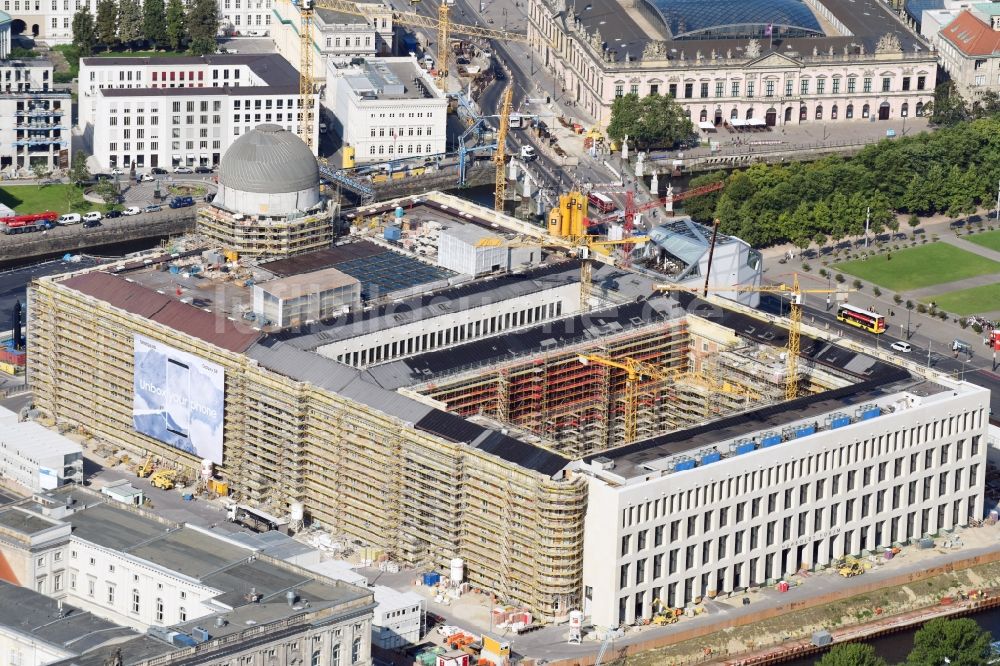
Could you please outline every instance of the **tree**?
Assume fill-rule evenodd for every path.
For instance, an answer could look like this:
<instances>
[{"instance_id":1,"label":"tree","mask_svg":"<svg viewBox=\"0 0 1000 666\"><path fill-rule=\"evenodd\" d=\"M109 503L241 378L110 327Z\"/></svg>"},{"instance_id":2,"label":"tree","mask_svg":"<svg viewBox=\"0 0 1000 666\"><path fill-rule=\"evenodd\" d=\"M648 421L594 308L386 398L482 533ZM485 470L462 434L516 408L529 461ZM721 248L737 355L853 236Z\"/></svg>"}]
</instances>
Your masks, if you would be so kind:
<instances>
[{"instance_id":1,"label":"tree","mask_svg":"<svg viewBox=\"0 0 1000 666\"><path fill-rule=\"evenodd\" d=\"M86 163L87 157L86 153L82 150L77 150L73 157L73 162L70 172L70 176L73 183L80 183L89 180L90 173Z\"/></svg>"},{"instance_id":2,"label":"tree","mask_svg":"<svg viewBox=\"0 0 1000 666\"><path fill-rule=\"evenodd\" d=\"M44 186L43 179L47 177L50 172L46 164L41 161L36 161L31 166L31 170L36 180L39 190Z\"/></svg>"},{"instance_id":3,"label":"tree","mask_svg":"<svg viewBox=\"0 0 1000 666\"><path fill-rule=\"evenodd\" d=\"M80 56L86 57L92 55L97 42L97 38L94 18L90 13L86 4L81 9L76 12L72 22L73 44L78 50Z\"/></svg>"},{"instance_id":4,"label":"tree","mask_svg":"<svg viewBox=\"0 0 1000 666\"><path fill-rule=\"evenodd\" d=\"M920 224L920 218L916 214L912 214L908 217L907 222L911 229L911 237L915 237L915 230Z\"/></svg>"},{"instance_id":5,"label":"tree","mask_svg":"<svg viewBox=\"0 0 1000 666\"><path fill-rule=\"evenodd\" d=\"M117 43L117 34L118 8L115 0L98 0L95 24L97 41L106 48L110 48Z\"/></svg>"},{"instance_id":6,"label":"tree","mask_svg":"<svg viewBox=\"0 0 1000 666\"><path fill-rule=\"evenodd\" d=\"M917 631L914 638L914 646L905 663L906 666L938 666L947 663L953 666L979 666L985 663L990 652L991 634L984 630L973 620L968 618L954 619L939 618L930 621Z\"/></svg>"},{"instance_id":7,"label":"tree","mask_svg":"<svg viewBox=\"0 0 1000 666\"><path fill-rule=\"evenodd\" d=\"M101 180L95 188L95 193L102 198L109 210L118 205L120 194L118 188L115 182L108 180Z\"/></svg>"},{"instance_id":8,"label":"tree","mask_svg":"<svg viewBox=\"0 0 1000 666\"><path fill-rule=\"evenodd\" d=\"M219 22L218 6L215 0L191 0L187 17L187 30L190 41L190 51L196 55L204 55L214 53L216 49L216 36L218 32Z\"/></svg>"},{"instance_id":9,"label":"tree","mask_svg":"<svg viewBox=\"0 0 1000 666\"><path fill-rule=\"evenodd\" d=\"M693 136L694 128L683 107L676 103L672 97L655 94L640 98L633 93L616 99L612 106L612 114L608 129L609 137L620 142L626 135L635 140L637 148L672 148Z\"/></svg>"},{"instance_id":10,"label":"tree","mask_svg":"<svg viewBox=\"0 0 1000 666\"><path fill-rule=\"evenodd\" d=\"M954 81L947 81L936 86L931 111L930 123L946 127L951 127L967 119L968 115L966 104L958 91Z\"/></svg>"},{"instance_id":11,"label":"tree","mask_svg":"<svg viewBox=\"0 0 1000 666\"><path fill-rule=\"evenodd\" d=\"M815 666L887 666L886 661L881 657L877 656L874 649L871 645L860 643L847 643L836 645L817 662Z\"/></svg>"},{"instance_id":12,"label":"tree","mask_svg":"<svg viewBox=\"0 0 1000 666\"><path fill-rule=\"evenodd\" d=\"M120 41L129 48L144 37L143 28L144 15L142 9L139 4L138 0L119 0L119 15L118 36Z\"/></svg>"},{"instance_id":13,"label":"tree","mask_svg":"<svg viewBox=\"0 0 1000 666\"><path fill-rule=\"evenodd\" d=\"M145 0L143 4L143 36L146 42L150 44L154 49L160 48L168 43L167 29L166 10L164 0Z\"/></svg>"},{"instance_id":14,"label":"tree","mask_svg":"<svg viewBox=\"0 0 1000 666\"><path fill-rule=\"evenodd\" d=\"M169 0L166 9L166 32L169 43L172 50L176 51L180 49L184 42L186 32L184 7L181 0Z\"/></svg>"},{"instance_id":15,"label":"tree","mask_svg":"<svg viewBox=\"0 0 1000 666\"><path fill-rule=\"evenodd\" d=\"M717 204L720 193L717 191L688 199L683 202L684 213L699 221L708 222L713 219L713 212ZM688 188L694 188L725 180L727 174L723 170L697 176L691 179Z\"/></svg>"}]
</instances>

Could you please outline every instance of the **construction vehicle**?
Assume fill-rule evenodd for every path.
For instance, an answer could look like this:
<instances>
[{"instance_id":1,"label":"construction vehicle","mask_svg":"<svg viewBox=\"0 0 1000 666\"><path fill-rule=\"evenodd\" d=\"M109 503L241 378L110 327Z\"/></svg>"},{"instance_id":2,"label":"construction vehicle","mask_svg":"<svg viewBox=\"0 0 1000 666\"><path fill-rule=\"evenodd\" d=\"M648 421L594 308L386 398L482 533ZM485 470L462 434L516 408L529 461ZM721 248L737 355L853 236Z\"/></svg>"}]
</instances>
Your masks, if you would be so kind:
<instances>
[{"instance_id":1,"label":"construction vehicle","mask_svg":"<svg viewBox=\"0 0 1000 666\"><path fill-rule=\"evenodd\" d=\"M150 481L153 487L165 490L169 490L175 488L175 480L178 473L174 470L169 470L159 469L150 476Z\"/></svg>"},{"instance_id":2,"label":"construction vehicle","mask_svg":"<svg viewBox=\"0 0 1000 666\"><path fill-rule=\"evenodd\" d=\"M838 569L839 574L844 577L852 577L866 573L865 572L865 567L859 562L855 560L853 561L849 561Z\"/></svg>"},{"instance_id":3,"label":"construction vehicle","mask_svg":"<svg viewBox=\"0 0 1000 666\"><path fill-rule=\"evenodd\" d=\"M652 604L654 611L654 615L652 619L652 624L656 626L665 626L679 622L678 614L664 605L660 598L653 600Z\"/></svg>"},{"instance_id":4,"label":"construction vehicle","mask_svg":"<svg viewBox=\"0 0 1000 666\"><path fill-rule=\"evenodd\" d=\"M315 143L313 126L316 112L315 97L317 90L313 76L314 43L312 25L315 8L326 9L363 17L370 21L370 11L366 11L366 3L349 0L291 0L300 13L299 37L300 45L299 80L301 115L298 134L311 150ZM449 16L451 5L447 2L440 2L437 17L424 16L415 12L394 11L392 21L396 25L430 29L437 32L437 59L439 84L443 90L448 71L451 33L507 42L529 42L527 34L470 25L452 23Z\"/></svg>"},{"instance_id":5,"label":"construction vehicle","mask_svg":"<svg viewBox=\"0 0 1000 666\"><path fill-rule=\"evenodd\" d=\"M506 141L511 113L513 89L513 85L508 85L504 93L497 136L497 146L494 153L495 173L495 210L503 212L504 208L506 191ZM442 2L441 7L447 7Z\"/></svg>"},{"instance_id":6,"label":"construction vehicle","mask_svg":"<svg viewBox=\"0 0 1000 666\"><path fill-rule=\"evenodd\" d=\"M709 252L709 259L704 288L700 289L681 285L655 285L653 289L660 292L675 291L707 295L709 291L728 291L782 294L789 294L790 306L788 336L786 360L785 399L790 400L798 396L798 361L800 353L800 343L803 295L808 293L825 294L844 293L847 289L801 289L798 274L794 274L791 286L783 283L777 285L720 287L710 288L709 283L712 251L714 248L715 234Z\"/></svg>"},{"instance_id":7,"label":"construction vehicle","mask_svg":"<svg viewBox=\"0 0 1000 666\"><path fill-rule=\"evenodd\" d=\"M149 455L143 464L136 469L136 475L140 478L145 478L151 475L153 471L153 456Z\"/></svg>"}]
</instances>

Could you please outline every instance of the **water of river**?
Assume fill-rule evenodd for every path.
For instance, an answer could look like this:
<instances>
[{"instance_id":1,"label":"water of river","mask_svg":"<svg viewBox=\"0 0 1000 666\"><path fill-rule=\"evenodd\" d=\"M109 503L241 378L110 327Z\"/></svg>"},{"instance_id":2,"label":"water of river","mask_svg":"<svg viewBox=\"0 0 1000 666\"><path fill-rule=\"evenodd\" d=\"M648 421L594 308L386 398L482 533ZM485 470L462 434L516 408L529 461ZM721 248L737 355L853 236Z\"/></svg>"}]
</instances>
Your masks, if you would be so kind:
<instances>
[{"instance_id":1,"label":"water of river","mask_svg":"<svg viewBox=\"0 0 1000 666\"><path fill-rule=\"evenodd\" d=\"M873 646L878 654L887 660L889 664L901 663L906 657L913 645L913 640L916 629L909 630L881 637L867 642ZM1000 607L970 616L983 628L990 631L994 637L1000 637ZM812 666L821 656L814 656L785 663L789 666Z\"/></svg>"}]
</instances>

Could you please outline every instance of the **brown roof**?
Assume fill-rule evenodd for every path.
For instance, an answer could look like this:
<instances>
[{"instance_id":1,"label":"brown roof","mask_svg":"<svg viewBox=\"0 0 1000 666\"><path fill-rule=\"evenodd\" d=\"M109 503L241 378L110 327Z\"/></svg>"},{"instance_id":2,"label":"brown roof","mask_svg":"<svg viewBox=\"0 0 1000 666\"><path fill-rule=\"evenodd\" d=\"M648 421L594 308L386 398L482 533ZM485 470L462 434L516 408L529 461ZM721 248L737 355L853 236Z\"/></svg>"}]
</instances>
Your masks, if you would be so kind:
<instances>
[{"instance_id":1,"label":"brown roof","mask_svg":"<svg viewBox=\"0 0 1000 666\"><path fill-rule=\"evenodd\" d=\"M964 54L970 56L991 56L1000 54L1000 32L994 31L991 26L985 23L967 10L963 10L956 18L941 31L941 36Z\"/></svg>"},{"instance_id":2,"label":"brown roof","mask_svg":"<svg viewBox=\"0 0 1000 666\"><path fill-rule=\"evenodd\" d=\"M101 271L93 271L72 277L62 282L64 286L103 301L111 305L204 341L226 350L239 353L245 350L261 336L259 332L241 327L223 315L206 311L192 305L186 304L124 278Z\"/></svg>"}]
</instances>

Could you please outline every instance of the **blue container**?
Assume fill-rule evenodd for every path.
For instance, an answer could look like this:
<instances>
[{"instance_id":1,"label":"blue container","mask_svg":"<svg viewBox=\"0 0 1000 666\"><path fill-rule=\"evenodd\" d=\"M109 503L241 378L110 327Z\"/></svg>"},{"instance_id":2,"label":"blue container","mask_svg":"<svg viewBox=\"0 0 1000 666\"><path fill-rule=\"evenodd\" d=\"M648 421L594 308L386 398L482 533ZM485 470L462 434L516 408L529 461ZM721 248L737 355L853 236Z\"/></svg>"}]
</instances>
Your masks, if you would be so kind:
<instances>
[{"instance_id":1,"label":"blue container","mask_svg":"<svg viewBox=\"0 0 1000 666\"><path fill-rule=\"evenodd\" d=\"M878 417L880 414L880 409L876 407L862 412L861 416L861 420L868 420L872 418Z\"/></svg>"},{"instance_id":2,"label":"blue container","mask_svg":"<svg viewBox=\"0 0 1000 666\"><path fill-rule=\"evenodd\" d=\"M700 465L706 465L711 463L718 462L721 458L721 454L716 451L703 455L700 461Z\"/></svg>"},{"instance_id":3,"label":"blue container","mask_svg":"<svg viewBox=\"0 0 1000 666\"><path fill-rule=\"evenodd\" d=\"M387 226L384 232L384 236L385 240L394 241L399 241L401 238L401 229L396 226Z\"/></svg>"},{"instance_id":4,"label":"blue container","mask_svg":"<svg viewBox=\"0 0 1000 666\"><path fill-rule=\"evenodd\" d=\"M751 452L755 451L755 444L752 442L748 442L736 446L736 455L742 455Z\"/></svg>"},{"instance_id":5,"label":"blue container","mask_svg":"<svg viewBox=\"0 0 1000 666\"><path fill-rule=\"evenodd\" d=\"M832 419L830 425L831 429L836 429L850 424L851 422L850 417L846 416L840 416Z\"/></svg>"},{"instance_id":6,"label":"blue container","mask_svg":"<svg viewBox=\"0 0 1000 666\"><path fill-rule=\"evenodd\" d=\"M696 464L694 460L685 460L685 461L674 464L674 471L680 471L689 470L695 468Z\"/></svg>"},{"instance_id":7,"label":"blue container","mask_svg":"<svg viewBox=\"0 0 1000 666\"><path fill-rule=\"evenodd\" d=\"M433 586L438 584L441 578L441 574L434 572L428 572L423 574L423 584L426 586Z\"/></svg>"},{"instance_id":8,"label":"blue container","mask_svg":"<svg viewBox=\"0 0 1000 666\"><path fill-rule=\"evenodd\" d=\"M811 426L805 426L798 428L795 432L796 438L801 438L813 434L816 430L815 426L809 425Z\"/></svg>"},{"instance_id":9,"label":"blue container","mask_svg":"<svg viewBox=\"0 0 1000 666\"><path fill-rule=\"evenodd\" d=\"M763 438L761 442L761 448L767 448L781 443L781 438L779 434L773 434Z\"/></svg>"},{"instance_id":10,"label":"blue container","mask_svg":"<svg viewBox=\"0 0 1000 666\"><path fill-rule=\"evenodd\" d=\"M178 266L170 266L168 271L172 274L179 274L180 270Z\"/></svg>"}]
</instances>

